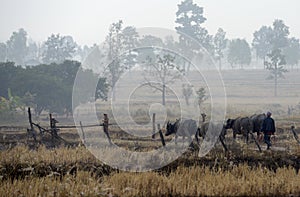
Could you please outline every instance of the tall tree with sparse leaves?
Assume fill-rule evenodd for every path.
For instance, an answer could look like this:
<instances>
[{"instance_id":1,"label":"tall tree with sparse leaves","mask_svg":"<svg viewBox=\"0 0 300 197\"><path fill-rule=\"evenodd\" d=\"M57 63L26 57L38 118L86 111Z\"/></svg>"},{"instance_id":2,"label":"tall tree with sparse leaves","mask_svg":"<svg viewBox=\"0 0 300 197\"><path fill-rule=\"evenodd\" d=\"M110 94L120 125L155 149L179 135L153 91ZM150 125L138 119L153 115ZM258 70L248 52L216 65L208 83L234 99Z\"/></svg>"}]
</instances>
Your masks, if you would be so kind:
<instances>
[{"instance_id":1,"label":"tall tree with sparse leaves","mask_svg":"<svg viewBox=\"0 0 300 197\"><path fill-rule=\"evenodd\" d=\"M274 49L271 53L267 55L268 59L264 63L267 69L270 70L270 74L268 78L266 79L274 79L274 96L277 96L277 90L278 82L278 78L284 78L284 73L288 71L285 69L284 68L284 64L285 66L286 62L285 58L280 49Z\"/></svg>"},{"instance_id":2,"label":"tall tree with sparse leaves","mask_svg":"<svg viewBox=\"0 0 300 197\"><path fill-rule=\"evenodd\" d=\"M106 39L106 42L108 46L108 52L107 56L108 62L110 62L106 69L106 71L108 75L108 82L109 82L113 92L112 93L113 96L112 99L115 100L116 83L127 68L124 64L121 64L120 55L122 48L122 28L123 22L124 21L120 20L118 22L111 24L108 35Z\"/></svg>"},{"instance_id":3,"label":"tall tree with sparse leaves","mask_svg":"<svg viewBox=\"0 0 300 197\"><path fill-rule=\"evenodd\" d=\"M180 35L179 40L179 46L181 50L182 54L191 59L195 54L199 53L201 49L199 49L198 43L208 51L211 52L213 51L212 40L212 36L209 35L208 32L202 25L207 19L203 16L203 7L198 6L197 4L193 3L193 0L183 0L178 6L178 10L176 13L176 21L177 27L174 28L178 31ZM188 74L190 66L190 62L187 62L187 66L186 71ZM190 38L186 37L189 36Z\"/></svg>"},{"instance_id":4,"label":"tall tree with sparse leaves","mask_svg":"<svg viewBox=\"0 0 300 197\"><path fill-rule=\"evenodd\" d=\"M222 66L222 61L221 63L223 56L224 58L224 51L227 45L226 32L221 28L219 28L215 36L214 37L214 44L215 52L215 56L219 63L219 70L221 70Z\"/></svg>"}]
</instances>

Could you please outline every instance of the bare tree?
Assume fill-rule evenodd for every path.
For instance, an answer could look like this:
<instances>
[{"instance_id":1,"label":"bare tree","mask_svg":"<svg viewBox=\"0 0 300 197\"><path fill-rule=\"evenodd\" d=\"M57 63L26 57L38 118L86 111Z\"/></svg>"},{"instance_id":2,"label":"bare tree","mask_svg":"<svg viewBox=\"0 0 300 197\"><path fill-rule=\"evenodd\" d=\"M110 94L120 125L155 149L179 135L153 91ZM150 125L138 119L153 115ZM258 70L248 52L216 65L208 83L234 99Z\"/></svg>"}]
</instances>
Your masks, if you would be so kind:
<instances>
[{"instance_id":1,"label":"bare tree","mask_svg":"<svg viewBox=\"0 0 300 197\"><path fill-rule=\"evenodd\" d=\"M144 78L146 82L146 86L147 85L162 93L162 105L165 105L166 90L166 86L173 83L177 80L181 78L181 73L184 71L174 64L175 57L169 54L162 55L164 56L157 55L155 59L154 60L151 58L147 58L145 69L145 73Z\"/></svg>"}]
</instances>

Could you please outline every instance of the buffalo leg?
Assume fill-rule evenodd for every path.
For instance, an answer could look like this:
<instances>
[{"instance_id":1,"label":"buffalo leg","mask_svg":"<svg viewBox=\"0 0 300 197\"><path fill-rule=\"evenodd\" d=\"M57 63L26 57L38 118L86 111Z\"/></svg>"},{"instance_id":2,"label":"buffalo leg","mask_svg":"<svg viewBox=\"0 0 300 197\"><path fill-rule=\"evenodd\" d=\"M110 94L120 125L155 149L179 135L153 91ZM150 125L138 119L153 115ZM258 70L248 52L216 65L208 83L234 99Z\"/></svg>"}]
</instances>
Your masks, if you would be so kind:
<instances>
[{"instance_id":1,"label":"buffalo leg","mask_svg":"<svg viewBox=\"0 0 300 197\"><path fill-rule=\"evenodd\" d=\"M255 142L255 143L257 146L260 152L262 152L261 148L256 139L255 138L255 137L251 131L250 133L252 137Z\"/></svg>"},{"instance_id":2,"label":"buffalo leg","mask_svg":"<svg viewBox=\"0 0 300 197\"><path fill-rule=\"evenodd\" d=\"M219 136L219 139L224 148L224 149L227 153L228 149L225 143L224 142L223 137Z\"/></svg>"},{"instance_id":3,"label":"buffalo leg","mask_svg":"<svg viewBox=\"0 0 300 197\"><path fill-rule=\"evenodd\" d=\"M235 141L236 137L236 131L233 130L233 138Z\"/></svg>"},{"instance_id":4,"label":"buffalo leg","mask_svg":"<svg viewBox=\"0 0 300 197\"><path fill-rule=\"evenodd\" d=\"M195 135L195 138L197 142L198 146L200 142L199 141L199 136L198 138L199 133L198 129Z\"/></svg>"}]
</instances>

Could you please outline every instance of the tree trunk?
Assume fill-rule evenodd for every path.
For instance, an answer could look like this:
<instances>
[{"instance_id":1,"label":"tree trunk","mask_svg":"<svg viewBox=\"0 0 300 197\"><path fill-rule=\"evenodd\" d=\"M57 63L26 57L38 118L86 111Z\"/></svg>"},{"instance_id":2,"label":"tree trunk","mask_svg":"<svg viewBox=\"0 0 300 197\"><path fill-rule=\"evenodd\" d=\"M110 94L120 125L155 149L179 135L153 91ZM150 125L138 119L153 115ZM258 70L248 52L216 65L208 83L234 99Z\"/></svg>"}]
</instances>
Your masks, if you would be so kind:
<instances>
[{"instance_id":1,"label":"tree trunk","mask_svg":"<svg viewBox=\"0 0 300 197\"><path fill-rule=\"evenodd\" d=\"M278 84L277 79L278 79L277 72L277 65L275 68L275 75L274 78L275 82L274 86L275 84L274 91L274 96L277 97L277 82Z\"/></svg>"},{"instance_id":2,"label":"tree trunk","mask_svg":"<svg viewBox=\"0 0 300 197\"><path fill-rule=\"evenodd\" d=\"M189 106L189 100L188 96L184 96L185 98L186 105Z\"/></svg>"},{"instance_id":3,"label":"tree trunk","mask_svg":"<svg viewBox=\"0 0 300 197\"><path fill-rule=\"evenodd\" d=\"M188 75L190 71L190 69L191 63L189 61L188 64L186 74Z\"/></svg>"},{"instance_id":4,"label":"tree trunk","mask_svg":"<svg viewBox=\"0 0 300 197\"><path fill-rule=\"evenodd\" d=\"M115 95L116 93L116 87L117 79L116 81L114 76L112 80L112 101L115 101L116 99Z\"/></svg>"},{"instance_id":5,"label":"tree trunk","mask_svg":"<svg viewBox=\"0 0 300 197\"><path fill-rule=\"evenodd\" d=\"M219 71L221 71L222 64L221 61L221 57L219 60Z\"/></svg>"},{"instance_id":6,"label":"tree trunk","mask_svg":"<svg viewBox=\"0 0 300 197\"><path fill-rule=\"evenodd\" d=\"M165 84L163 84L162 95L162 105L165 106L165 95L166 91L165 88Z\"/></svg>"}]
</instances>

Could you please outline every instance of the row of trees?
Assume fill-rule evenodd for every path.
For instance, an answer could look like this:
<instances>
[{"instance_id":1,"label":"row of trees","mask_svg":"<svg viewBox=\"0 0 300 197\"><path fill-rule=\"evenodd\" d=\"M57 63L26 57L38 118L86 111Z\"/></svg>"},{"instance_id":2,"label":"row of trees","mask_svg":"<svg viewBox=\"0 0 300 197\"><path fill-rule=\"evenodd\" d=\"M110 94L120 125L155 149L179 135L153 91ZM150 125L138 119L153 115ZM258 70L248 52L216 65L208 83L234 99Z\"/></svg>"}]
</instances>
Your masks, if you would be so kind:
<instances>
[{"instance_id":1,"label":"row of trees","mask_svg":"<svg viewBox=\"0 0 300 197\"><path fill-rule=\"evenodd\" d=\"M191 50L197 50L195 43L191 42L186 36L191 37L194 41L199 43L212 55L219 65L219 69L222 69L222 62L227 62L233 68L237 66L240 68L251 63L252 55L253 54L264 62L273 49L280 49L285 57L287 64L293 66L298 65L300 57L300 46L299 39L290 36L289 27L285 25L282 20L275 20L271 26L263 26L253 34L253 40L250 44L244 39L239 38L230 40L226 38L226 32L221 28L218 29L215 35L210 35L203 25L206 20L204 13L204 9L196 4L191 0L185 0L178 5L178 10L176 13L175 30L186 35L184 36L180 36L179 41L175 41L170 37L163 41L161 39L151 36L147 36L140 38L134 27L127 27L123 28L123 22L119 21L111 25L106 39L107 49L101 49L106 56L113 57L123 49L130 48L147 43L151 45L163 46L163 43L181 50L182 54L188 57ZM4 43L0 43L0 62L8 61L12 61L19 65L36 65L42 63L50 64L51 63L61 63L67 59L82 61L90 51L96 47L96 44L90 47L86 46L79 46L71 36L63 36L59 34L51 34L44 43L39 44L28 38L27 32L23 29L19 29L17 32L13 32L9 40Z\"/></svg>"},{"instance_id":2,"label":"row of trees","mask_svg":"<svg viewBox=\"0 0 300 197\"><path fill-rule=\"evenodd\" d=\"M252 55L251 47L245 39L238 39L228 40L226 37L226 32L220 28L215 35L209 35L207 30L202 25L206 19L203 15L203 8L193 3L193 0L185 0L178 5L178 10L176 14L176 28L180 36L177 42L172 37L168 37L164 40L150 35L144 36L140 38L134 27L127 27L123 28L123 22L119 21L111 25L106 41L106 47L102 56L105 57L111 62L106 69L108 80L113 88L125 70L136 64L144 64L146 73L144 77L148 85L162 93L162 104L165 104L166 86L173 83L176 79L180 78L181 73L188 74L190 65L189 60L180 59L170 52L154 48L142 51L138 50L127 50L141 46L157 46L163 48L165 47L170 49L175 48L180 50L183 56L188 57L203 53L202 49L199 49L197 43L201 44L207 52L219 62L219 69L222 69L222 61L226 55L227 60L233 68L237 64L241 69L245 65L249 65L251 61ZM273 27L268 28L272 32L271 36L265 36L268 42L265 41L260 31L255 32L252 45L258 57L263 57L265 67L271 71L270 77L274 78L275 87L277 87L277 80L286 70L282 68L284 64L293 62L287 61L284 58L292 55L297 64L300 57L300 47L297 48L295 43L299 44L299 40L289 37L288 27L280 20L274 20ZM264 49L264 56L260 55L262 48ZM190 94L185 87L184 93ZM153 78L160 83L153 83ZM293 53L288 53L288 51L293 51ZM278 62L277 59L283 59ZM275 95L277 94L275 89Z\"/></svg>"},{"instance_id":3,"label":"row of trees","mask_svg":"<svg viewBox=\"0 0 300 197\"><path fill-rule=\"evenodd\" d=\"M288 25L287 27L282 20L275 20L271 26L262 26L259 30L254 32L254 37L252 45L256 52L257 57L261 58L265 62L267 55L273 53L271 52L278 49L281 50L283 55L285 56L286 64L293 66L298 65L300 57L300 46L299 39L293 37L289 37L290 34Z\"/></svg>"},{"instance_id":4,"label":"row of trees","mask_svg":"<svg viewBox=\"0 0 300 197\"><path fill-rule=\"evenodd\" d=\"M38 115L44 110L61 114L67 114L72 113L72 96L73 86L77 71L80 69L80 63L75 61L66 61L60 64L52 63L54 64L43 64L32 67L26 67L16 66L13 62L0 63L0 104L1 108L0 111L15 111L19 109L25 110L25 106L34 108L37 115ZM95 95L89 95L101 99L106 99L108 88L108 86L104 78L100 78L98 82L97 89ZM96 79L99 77L91 70L83 70L83 73L87 76L86 79Z\"/></svg>"},{"instance_id":5,"label":"row of trees","mask_svg":"<svg viewBox=\"0 0 300 197\"><path fill-rule=\"evenodd\" d=\"M241 69L245 65L250 64L253 50L258 57L262 59L266 68L270 70L275 82L275 96L276 94L277 80L286 70L282 67L287 64L297 65L300 58L300 47L299 40L293 37L289 37L289 28L280 20L275 20L272 26L264 26L254 33L254 38L251 46L245 39L234 39L230 40L226 38L226 32L220 28L215 35L210 35L202 25L206 20L203 9L191 0L185 0L178 5L176 16L176 29L179 33L179 41L169 36L163 39L150 35L140 37L135 28L131 26L123 27L123 21L118 21L111 25L103 47L96 46L90 47L79 47L71 36L52 35L43 43L39 45L32 41L28 40L26 31L22 29L13 33L7 43L0 43L0 62L6 62L0 64L0 78L1 108L7 106L9 110L20 108L25 105L34 107L38 114L45 110L61 113L71 113L71 100L73 83L78 69L82 69L79 62L73 61L64 61L68 59L82 59L91 51L99 50L101 55L95 58L104 58L108 65L101 65L97 60L91 70L84 70L89 79L97 77L94 72L101 72L105 78L100 78L96 97L105 99L108 89L108 83L112 91L116 91L115 85L124 72L137 64L145 66L146 75L144 77L148 85L162 93L162 103L165 104L166 86L180 78L182 74L188 75L191 64L188 60L178 57L162 48L176 48L186 57L203 54L203 50L198 48L196 43L200 43L203 47L219 64L219 70L223 67L222 61L226 60L234 68L237 64ZM186 83L182 90L187 103L192 90ZM33 67L24 67L18 66L8 61L14 61L17 65L38 64ZM158 46L141 51L140 46ZM152 83L150 77L155 77L160 83ZM199 98L204 96L205 92L203 88L199 94Z\"/></svg>"},{"instance_id":6,"label":"row of trees","mask_svg":"<svg viewBox=\"0 0 300 197\"><path fill-rule=\"evenodd\" d=\"M0 62L4 62L9 61L14 62L18 65L37 65L43 63L47 64L54 63L61 63L65 60L69 59L81 61L93 48L94 46L90 47L86 46L86 45L82 47L75 42L72 36L63 36L59 34L52 34L48 37L46 41L40 44L28 38L27 32L22 28L17 31L13 32L9 39L5 42L0 43Z\"/></svg>"}]
</instances>

